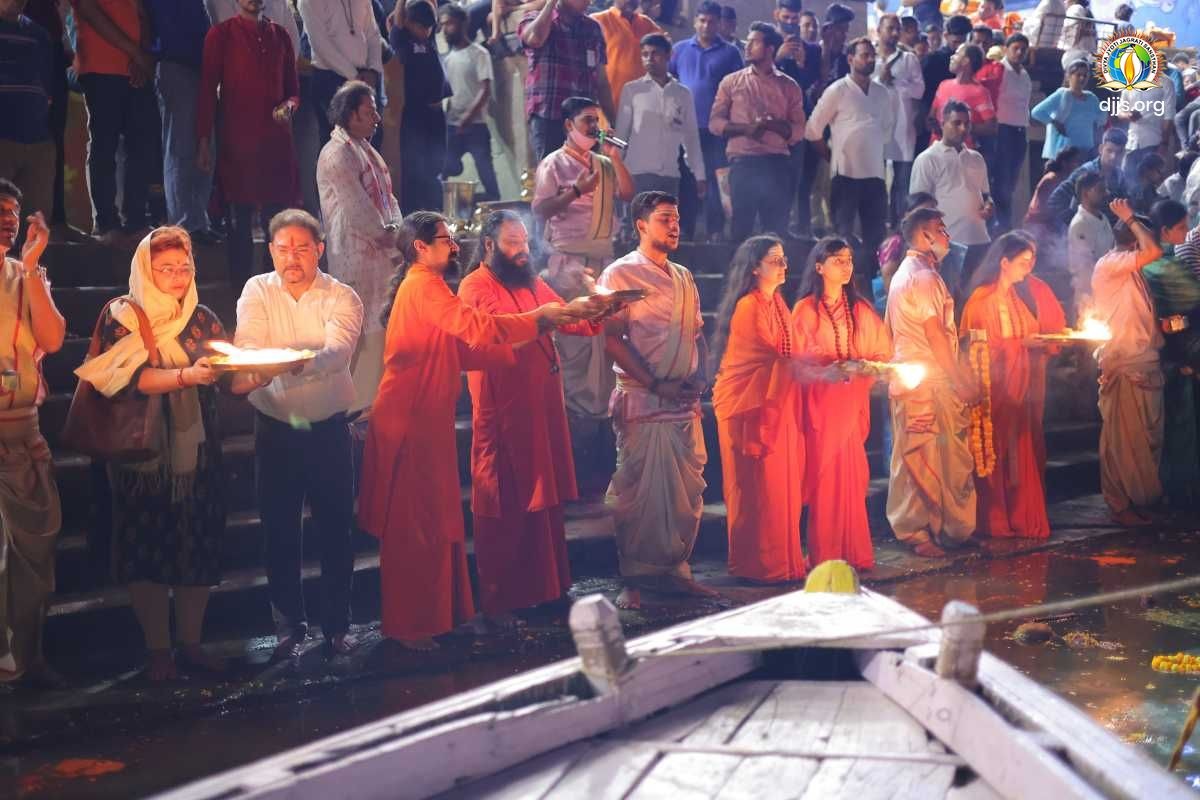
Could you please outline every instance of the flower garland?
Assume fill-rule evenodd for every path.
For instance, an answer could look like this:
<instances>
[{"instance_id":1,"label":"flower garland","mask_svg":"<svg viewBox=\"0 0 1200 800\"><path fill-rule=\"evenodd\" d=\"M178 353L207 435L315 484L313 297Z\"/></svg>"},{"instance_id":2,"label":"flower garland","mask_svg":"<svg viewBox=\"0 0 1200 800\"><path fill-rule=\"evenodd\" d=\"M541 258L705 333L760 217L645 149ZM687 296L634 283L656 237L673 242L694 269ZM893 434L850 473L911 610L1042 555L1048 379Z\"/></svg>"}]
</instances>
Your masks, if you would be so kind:
<instances>
[{"instance_id":1,"label":"flower garland","mask_svg":"<svg viewBox=\"0 0 1200 800\"><path fill-rule=\"evenodd\" d=\"M991 398L990 363L989 347L986 336L978 336L978 332L973 331L969 349L970 364L978 379L982 388L980 401L970 409L970 442L975 464L976 475L981 478L989 476L994 470L996 462L994 443Z\"/></svg>"}]
</instances>

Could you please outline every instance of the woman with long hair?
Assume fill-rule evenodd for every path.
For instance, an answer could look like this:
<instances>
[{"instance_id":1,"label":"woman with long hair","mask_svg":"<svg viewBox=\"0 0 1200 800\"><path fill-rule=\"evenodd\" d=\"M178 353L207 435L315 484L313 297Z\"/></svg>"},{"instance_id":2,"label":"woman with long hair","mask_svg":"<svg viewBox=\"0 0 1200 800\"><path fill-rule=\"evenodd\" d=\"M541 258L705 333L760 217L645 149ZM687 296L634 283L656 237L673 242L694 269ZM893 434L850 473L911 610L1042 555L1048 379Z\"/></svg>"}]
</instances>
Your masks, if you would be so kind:
<instances>
[{"instance_id":1,"label":"woman with long hair","mask_svg":"<svg viewBox=\"0 0 1200 800\"><path fill-rule=\"evenodd\" d=\"M780 238L764 235L747 239L736 251L718 314L717 330L710 355L710 364L717 369L712 399L718 424L724 494L727 510L729 569L731 574L751 580L774 583L800 580L807 573L800 541L800 526L805 452L800 427L802 366L799 360L800 349L787 306L778 290L786 278L787 262Z\"/></svg>"},{"instance_id":2,"label":"woman with long hair","mask_svg":"<svg viewBox=\"0 0 1200 800\"><path fill-rule=\"evenodd\" d=\"M1031 274L1037 261L1038 247L1033 235L1019 229L996 238L975 276L963 311L960 332L965 336L972 330L986 331L988 342L993 441L996 462L989 476L976 478L978 505L978 531L997 537L1046 538L1050 532L1044 488L1045 450L1043 426L1045 398L1045 374L1048 350L1032 339L1035 334L1061 332L1066 326L1065 313L1048 285Z\"/></svg>"},{"instance_id":3,"label":"woman with long hair","mask_svg":"<svg viewBox=\"0 0 1200 800\"><path fill-rule=\"evenodd\" d=\"M804 387L803 429L807 459L804 484L809 511L807 542L812 565L835 559L845 560L857 569L870 569L875 564L866 507L866 495L870 476L865 446L870 429L870 392L874 378L856 375L840 382L811 384ZM805 352L824 364L862 359L888 361L892 356L892 343L885 325L868 300L860 297L854 284L852 251L845 240L828 236L814 245L803 273L792 318Z\"/></svg>"}]
</instances>

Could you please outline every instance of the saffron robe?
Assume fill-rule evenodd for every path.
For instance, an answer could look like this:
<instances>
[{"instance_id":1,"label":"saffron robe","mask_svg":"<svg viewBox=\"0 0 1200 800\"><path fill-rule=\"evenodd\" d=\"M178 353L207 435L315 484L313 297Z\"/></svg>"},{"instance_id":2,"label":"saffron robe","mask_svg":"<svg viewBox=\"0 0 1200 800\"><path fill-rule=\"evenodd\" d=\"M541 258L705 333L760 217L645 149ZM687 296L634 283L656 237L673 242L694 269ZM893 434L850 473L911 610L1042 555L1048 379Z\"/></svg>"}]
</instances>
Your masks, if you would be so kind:
<instances>
[{"instance_id":1,"label":"saffron robe","mask_svg":"<svg viewBox=\"0 0 1200 800\"><path fill-rule=\"evenodd\" d=\"M845 560L857 569L871 569L875 564L866 504L870 473L865 446L870 430L870 392L875 379L859 375L843 383L813 382L804 386L803 428L806 447L805 498L809 506L807 542L812 566L831 560ZM852 325L845 312L845 302L833 310L833 317L815 294L798 301L792 317L804 351L823 364L846 358L890 361L892 354L892 341L880 317L866 301L860 300L854 305Z\"/></svg>"},{"instance_id":2,"label":"saffron robe","mask_svg":"<svg viewBox=\"0 0 1200 800\"><path fill-rule=\"evenodd\" d=\"M518 349L505 345L476 348L471 357L489 360L467 374L472 403L472 435L471 466L473 529L480 607L485 613L496 614L559 599L571 584L562 505L579 498L566 414L560 362L553 337L548 333ZM463 278L457 293L465 304L493 314L524 313L547 303L563 301L543 280L535 278L531 287L506 287L491 270L483 266ZM601 325L578 323L560 328L558 332L593 337L603 330Z\"/></svg>"},{"instance_id":3,"label":"saffron robe","mask_svg":"<svg viewBox=\"0 0 1200 800\"><path fill-rule=\"evenodd\" d=\"M798 348L791 315L778 291L768 298L756 289L739 299L730 322L730 329L713 390L713 405L717 420L728 534L728 568L732 575L767 582L797 581L805 576L806 568L800 541L805 444L800 427L802 397L794 354Z\"/></svg>"},{"instance_id":4,"label":"saffron robe","mask_svg":"<svg viewBox=\"0 0 1200 800\"><path fill-rule=\"evenodd\" d=\"M1030 309L1014 288L1002 294L995 283L979 287L968 300L963 311L961 330L984 330L988 335L995 468L989 476L976 478L978 510L977 530L995 537L1047 538L1051 532L1046 507L1044 471L1046 458L1043 426L1047 351L1029 348L1024 340L1038 333L1061 332L1066 325L1065 313L1047 284L1030 275L1026 280L1036 308Z\"/></svg>"},{"instance_id":5,"label":"saffron robe","mask_svg":"<svg viewBox=\"0 0 1200 800\"><path fill-rule=\"evenodd\" d=\"M412 266L399 287L387 325L384 374L369 425L365 449L358 512L358 525L381 540L382 630L385 636L409 640L427 638L449 631L474 615L467 565L454 422L456 400L461 384L459 371L472 365L467 345L518 343L537 337L537 324L534 314L493 316L468 306L452 293L440 274L421 266Z\"/></svg>"}]
</instances>

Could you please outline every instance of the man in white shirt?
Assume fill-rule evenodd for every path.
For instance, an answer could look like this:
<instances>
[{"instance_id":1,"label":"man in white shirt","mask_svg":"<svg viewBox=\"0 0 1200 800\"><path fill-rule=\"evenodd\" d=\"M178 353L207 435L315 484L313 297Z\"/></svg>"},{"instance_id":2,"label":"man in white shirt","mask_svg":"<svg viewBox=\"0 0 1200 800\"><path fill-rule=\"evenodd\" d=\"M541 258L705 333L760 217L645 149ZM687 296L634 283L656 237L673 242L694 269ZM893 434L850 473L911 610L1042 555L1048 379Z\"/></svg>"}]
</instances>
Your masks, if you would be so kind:
<instances>
[{"instance_id":1,"label":"man in white shirt","mask_svg":"<svg viewBox=\"0 0 1200 800\"><path fill-rule=\"evenodd\" d=\"M445 76L452 93L446 101L446 157L442 172L443 179L459 175L463 170L462 156L470 152L484 192L475 196L478 201L495 201L501 199L492 157L490 135L487 123L487 111L492 92L493 74L491 55L482 45L469 41L466 35L468 20L467 11L456 4L446 4L440 11L440 24L449 50L442 60Z\"/></svg>"},{"instance_id":2,"label":"man in white shirt","mask_svg":"<svg viewBox=\"0 0 1200 800\"><path fill-rule=\"evenodd\" d=\"M993 96L998 125L993 161L989 165L989 175L1000 229L1007 230L1012 227L1012 196L1023 166L1028 160L1027 132L1030 116L1032 84L1029 72L1023 66L1029 47L1029 39L1022 34L1016 32L1006 40L1004 57L988 76L977 76Z\"/></svg>"},{"instance_id":3,"label":"man in white shirt","mask_svg":"<svg viewBox=\"0 0 1200 800\"><path fill-rule=\"evenodd\" d=\"M862 247L856 257L856 272L869 279L878 268L875 252L884 238L887 215L887 193L885 185L885 141L894 124L894 99L892 91L872 78L876 62L875 46L865 36L847 43L850 73L825 88L806 126L805 137L829 160L832 179L830 202L834 228L841 237L848 238L854 236L856 215L862 230ZM823 139L826 126L830 128L830 140L827 146Z\"/></svg>"},{"instance_id":4,"label":"man in white shirt","mask_svg":"<svg viewBox=\"0 0 1200 800\"><path fill-rule=\"evenodd\" d=\"M642 39L640 56L647 74L625 84L620 95L615 135L630 143L624 155L625 165L633 177L635 192L655 190L678 196L680 175L678 154L682 145L686 166L696 176L706 175L693 97L690 90L669 74L668 67L671 51L671 41L663 34L649 34ZM707 190L705 181L699 176L696 182L698 196L703 197Z\"/></svg>"},{"instance_id":5,"label":"man in white shirt","mask_svg":"<svg viewBox=\"0 0 1200 800\"><path fill-rule=\"evenodd\" d=\"M1128 122L1128 134L1124 166L1125 174L1130 183L1135 182L1142 159L1154 152L1162 152L1163 144L1170 139L1176 113L1176 93L1172 82L1165 74L1160 76L1158 86L1150 89L1125 89L1120 94L1120 101L1125 109L1117 118Z\"/></svg>"},{"instance_id":6,"label":"man in white shirt","mask_svg":"<svg viewBox=\"0 0 1200 800\"><path fill-rule=\"evenodd\" d=\"M894 101L894 134L885 142L885 156L892 165L892 179L889 207L889 221L893 227L897 226L907 210L904 205L908 192L917 133L918 105L924 94L925 86L920 61L913 53L900 47L901 22L897 14L881 14L877 27L878 56L874 76L875 80L892 90Z\"/></svg>"},{"instance_id":7,"label":"man in white shirt","mask_svg":"<svg viewBox=\"0 0 1200 800\"><path fill-rule=\"evenodd\" d=\"M1114 247L1114 237L1112 227L1105 213L1107 191L1103 177L1098 173L1086 173L1075 183L1079 206L1068 229L1068 264L1074 296L1074 308L1077 315L1090 307L1092 275L1095 264Z\"/></svg>"},{"instance_id":8,"label":"man in white shirt","mask_svg":"<svg viewBox=\"0 0 1200 800\"><path fill-rule=\"evenodd\" d=\"M926 192L937 198L937 207L945 214L945 223L952 240L969 247L963 266L961 286L969 286L972 272L982 258L990 241L986 223L994 211L990 198L987 167L982 155L964 145L970 126L970 111L964 103L952 100L944 105L942 119L942 137L917 156L914 163L909 193Z\"/></svg>"},{"instance_id":9,"label":"man in white shirt","mask_svg":"<svg viewBox=\"0 0 1200 800\"><path fill-rule=\"evenodd\" d=\"M1115 522L1133 527L1150 523L1150 518L1142 511L1155 506L1162 496L1159 468L1164 436L1163 375L1158 354L1164 340L1141 269L1161 257L1161 248L1147 221L1136 218L1128 201L1117 199L1109 207L1121 222L1114 231L1116 247L1096 264L1092 279L1096 316L1110 327L1113 337L1099 348L1100 385L1099 408L1102 420L1099 448L1102 492Z\"/></svg>"},{"instance_id":10,"label":"man in white shirt","mask_svg":"<svg viewBox=\"0 0 1200 800\"><path fill-rule=\"evenodd\" d=\"M313 78L313 101L316 108L322 146L329 138L333 126L326 114L335 91L347 80L361 80L379 92L382 69L383 40L373 12L371 0L299 0L298 9L312 50Z\"/></svg>"},{"instance_id":11,"label":"man in white shirt","mask_svg":"<svg viewBox=\"0 0 1200 800\"><path fill-rule=\"evenodd\" d=\"M355 291L317 268L324 249L324 234L319 222L304 210L290 209L277 214L269 223L269 248L275 271L249 278L237 303L236 345L247 349L286 348L315 350L316 357L298 370L282 374L238 375L233 391L249 392L249 400L256 410L255 447L258 504L267 539L266 556L270 597L277 630L276 659L297 657L308 630L301 579L303 505L307 497L317 531L321 537L321 617L328 654L346 654L355 644L348 635L353 557L351 546L354 498L353 462L346 413L356 399L349 368L363 323L363 306Z\"/></svg>"}]
</instances>

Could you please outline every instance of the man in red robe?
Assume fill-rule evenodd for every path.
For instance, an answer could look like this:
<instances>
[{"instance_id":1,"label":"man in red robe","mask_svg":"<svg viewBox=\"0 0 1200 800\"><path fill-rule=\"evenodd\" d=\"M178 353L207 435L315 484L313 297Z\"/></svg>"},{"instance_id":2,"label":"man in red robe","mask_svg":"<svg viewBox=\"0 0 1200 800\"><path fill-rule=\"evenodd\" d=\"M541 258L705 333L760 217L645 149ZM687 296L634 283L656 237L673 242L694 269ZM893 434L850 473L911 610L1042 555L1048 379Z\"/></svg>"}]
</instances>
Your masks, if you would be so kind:
<instances>
[{"instance_id":1,"label":"man in red robe","mask_svg":"<svg viewBox=\"0 0 1200 800\"><path fill-rule=\"evenodd\" d=\"M563 505L578 498L559 357L552 336L547 333L528 343L474 351L480 357L492 356L494 364L468 373L473 410L472 485L473 530L481 609L489 626L508 630L517 622L511 611L561 598L571 584L566 545ZM519 314L562 300L530 267L529 234L519 215L511 211L497 211L486 220L481 235L485 262L463 279L457 293L465 304L495 314ZM585 322L559 328L559 333L593 336L604 330L600 325Z\"/></svg>"},{"instance_id":2,"label":"man in red robe","mask_svg":"<svg viewBox=\"0 0 1200 800\"><path fill-rule=\"evenodd\" d=\"M204 171L212 170L210 143L219 116L218 155L218 182L222 197L229 207L230 235L228 240L231 280L238 289L254 271L253 215L257 206L262 212L263 226L276 213L296 203L298 183L291 120L300 103L295 53L285 28L262 15L263 0L236 0L238 15L210 28L205 39L196 114L197 160Z\"/></svg>"},{"instance_id":3,"label":"man in red robe","mask_svg":"<svg viewBox=\"0 0 1200 800\"><path fill-rule=\"evenodd\" d=\"M396 241L404 260L387 319L383 377L373 409L365 449L358 509L359 527L381 539L382 633L411 649L428 650L439 646L433 639L475 616L467 567L453 418L462 369L473 368L471 348L531 342L557 325L579 320L592 305L585 299L570 306L545 305L521 314L494 316L466 305L449 290L444 275L457 269L458 249L441 214L419 210L403 219Z\"/></svg>"}]
</instances>

